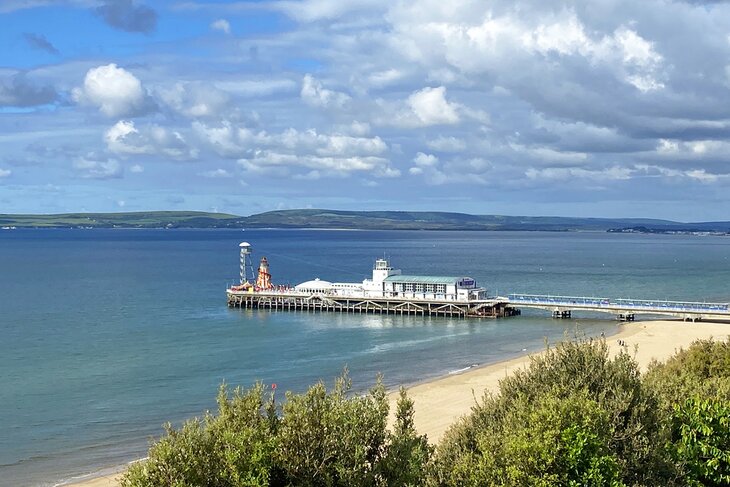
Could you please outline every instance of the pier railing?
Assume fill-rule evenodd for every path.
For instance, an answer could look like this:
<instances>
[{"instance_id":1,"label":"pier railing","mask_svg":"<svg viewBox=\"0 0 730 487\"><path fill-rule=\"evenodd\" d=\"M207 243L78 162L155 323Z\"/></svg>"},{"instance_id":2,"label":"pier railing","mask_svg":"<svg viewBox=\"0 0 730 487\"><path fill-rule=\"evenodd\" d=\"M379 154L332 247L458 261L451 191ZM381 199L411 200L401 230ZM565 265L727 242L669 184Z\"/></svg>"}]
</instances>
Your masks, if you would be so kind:
<instances>
[{"instance_id":1,"label":"pier railing","mask_svg":"<svg viewBox=\"0 0 730 487\"><path fill-rule=\"evenodd\" d=\"M563 317L569 317L572 310L582 310L611 313L633 319L633 314L651 314L677 316L694 319L701 318L706 316L730 318L730 303L715 303L684 301L656 300L630 299L624 298L616 299L597 297L578 297L528 294L509 294L508 301L512 306L545 309L551 311L557 316L558 312Z\"/></svg>"},{"instance_id":2,"label":"pier railing","mask_svg":"<svg viewBox=\"0 0 730 487\"><path fill-rule=\"evenodd\" d=\"M437 299L415 296L373 296L332 293L304 292L293 290L274 290L256 291L227 289L228 307L302 311L329 311L347 313L403 314L460 317L486 317L493 318L515 315L517 311L507 306L504 299L465 300L455 299Z\"/></svg>"}]
</instances>

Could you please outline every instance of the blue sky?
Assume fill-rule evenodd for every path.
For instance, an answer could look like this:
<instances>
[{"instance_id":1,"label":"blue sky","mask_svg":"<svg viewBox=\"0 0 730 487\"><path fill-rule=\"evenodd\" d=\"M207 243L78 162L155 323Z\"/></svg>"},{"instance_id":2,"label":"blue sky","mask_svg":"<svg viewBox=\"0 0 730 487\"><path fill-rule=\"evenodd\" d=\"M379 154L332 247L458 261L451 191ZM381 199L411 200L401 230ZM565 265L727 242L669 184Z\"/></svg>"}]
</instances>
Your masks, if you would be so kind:
<instances>
[{"instance_id":1,"label":"blue sky","mask_svg":"<svg viewBox=\"0 0 730 487\"><path fill-rule=\"evenodd\" d=\"M490 1L310 0L275 1L3 0L0 11L0 213L190 209L248 214L284 208L390 209L458 211L482 214L655 217L689 221L730 219L730 6L723 2L606 0L599 2Z\"/></svg>"}]
</instances>

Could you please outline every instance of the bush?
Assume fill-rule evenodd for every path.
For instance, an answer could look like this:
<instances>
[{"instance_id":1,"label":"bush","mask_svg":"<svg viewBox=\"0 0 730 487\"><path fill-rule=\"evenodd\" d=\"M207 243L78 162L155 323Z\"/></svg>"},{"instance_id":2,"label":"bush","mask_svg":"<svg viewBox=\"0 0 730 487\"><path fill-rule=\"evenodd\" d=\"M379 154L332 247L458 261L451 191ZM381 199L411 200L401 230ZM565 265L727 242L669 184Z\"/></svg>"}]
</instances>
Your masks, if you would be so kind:
<instances>
[{"instance_id":1,"label":"bush","mask_svg":"<svg viewBox=\"0 0 730 487\"><path fill-rule=\"evenodd\" d=\"M646 373L645 380L646 385L654 391L660 399L663 412L671 412L675 405L683 404L686 399L697 395L701 397L715 397L722 400L730 401L730 341L697 340L686 350L680 350L673 356L663 363L653 362Z\"/></svg>"},{"instance_id":2,"label":"bush","mask_svg":"<svg viewBox=\"0 0 730 487\"><path fill-rule=\"evenodd\" d=\"M376 477L376 465L385 451L388 404L384 387L380 381L366 396L346 398L352 384L345 376L337 380L335 389L329 394L322 382L312 387L303 395L287 393L287 400L283 407L283 416L278 437L279 441L276 451L276 458L290 484L307 486L358 485L366 486L375 485Z\"/></svg>"},{"instance_id":3,"label":"bush","mask_svg":"<svg viewBox=\"0 0 730 487\"><path fill-rule=\"evenodd\" d=\"M730 342L699 341L662 364L654 363L643 378L634 360L625 351L610 359L605 340L564 342L531 359L530 367L502 380L498 394L486 393L469 414L450 428L436 451L415 431L413 402L401 388L393 431L387 431L388 401L381 380L365 395L353 395L346 371L330 392L319 382L303 394L288 393L280 410L260 383L246 392L236 388L230 396L225 386L220 387L217 414L186 422L178 431L166 424L166 435L151 446L148 459L131 466L121 482L124 487L354 486L375 487L416 486L612 486L730 485Z\"/></svg>"},{"instance_id":4,"label":"bush","mask_svg":"<svg viewBox=\"0 0 730 487\"><path fill-rule=\"evenodd\" d=\"M684 469L688 485L699 486L730 486L730 404L725 400L690 398L684 404L676 406L672 418L672 442L669 447L674 458Z\"/></svg>"},{"instance_id":5,"label":"bush","mask_svg":"<svg viewBox=\"0 0 730 487\"><path fill-rule=\"evenodd\" d=\"M166 424L166 435L151 446L148 459L132 465L122 480L122 487L204 487L275 486L394 486L421 485L425 477L424 467L432 453L424 436L418 436L413 426L413 404L403 390L399 399L395 430L389 433L386 427L389 407L384 386L379 380L367 395L350 397L351 383L345 373L329 393L321 382L313 386L304 394L287 393L280 417L272 396L264 402L264 387L260 384L247 391L236 389L230 399L226 388L222 385L218 398L218 414L186 422L179 431Z\"/></svg>"},{"instance_id":6,"label":"bush","mask_svg":"<svg viewBox=\"0 0 730 487\"><path fill-rule=\"evenodd\" d=\"M268 486L272 466L272 455L276 442L274 430L277 421L272 409L273 396L270 400L268 412L264 411L264 387L260 384L247 391L236 388L230 399L225 385L221 386L218 397L219 414L215 416L208 414L202 420L194 419L186 422L180 430L173 429L170 424L165 425L166 436L151 446L147 460L132 465L122 479L122 487L243 486Z\"/></svg>"},{"instance_id":7,"label":"bush","mask_svg":"<svg viewBox=\"0 0 730 487\"><path fill-rule=\"evenodd\" d=\"M656 397L642 387L641 378L635 361L624 352L610 360L605 340L561 343L531 360L530 366L501 381L498 395L484 395L482 403L475 406L471 414L449 430L438 448L431 481L433 485L619 485L668 485L673 468L666 462L658 439L663 432L659 420Z\"/></svg>"},{"instance_id":8,"label":"bush","mask_svg":"<svg viewBox=\"0 0 730 487\"><path fill-rule=\"evenodd\" d=\"M414 401L408 397L405 389L401 387L396 413L394 429L389 435L389 446L381 464L380 470L384 485L395 487L409 487L421 486L426 482L427 474L426 467L433 453L433 448L429 445L425 435L418 435L414 425Z\"/></svg>"},{"instance_id":9,"label":"bush","mask_svg":"<svg viewBox=\"0 0 730 487\"><path fill-rule=\"evenodd\" d=\"M667 453L674 462L679 473L685 484L713 486L730 485L730 341L699 340L695 342L686 350L681 350L664 363L653 363L645 377L646 386L655 391L660 399L661 409L670 437L666 444Z\"/></svg>"}]
</instances>

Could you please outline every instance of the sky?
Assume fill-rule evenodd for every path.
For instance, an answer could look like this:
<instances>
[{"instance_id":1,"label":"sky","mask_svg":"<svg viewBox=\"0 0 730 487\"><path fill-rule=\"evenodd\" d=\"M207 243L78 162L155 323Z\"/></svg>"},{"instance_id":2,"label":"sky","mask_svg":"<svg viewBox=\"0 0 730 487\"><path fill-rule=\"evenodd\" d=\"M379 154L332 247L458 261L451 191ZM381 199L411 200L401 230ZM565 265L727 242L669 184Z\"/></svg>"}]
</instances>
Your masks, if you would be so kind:
<instances>
[{"instance_id":1,"label":"sky","mask_svg":"<svg viewBox=\"0 0 730 487\"><path fill-rule=\"evenodd\" d=\"M730 3L720 1L618 0L569 1L519 0L280 0L276 1L92 0L1 0L0 15L0 213L52 213L90 211L195 210L247 215L276 209L315 208L362 210L452 211L482 214L665 218L682 221L730 220Z\"/></svg>"}]
</instances>

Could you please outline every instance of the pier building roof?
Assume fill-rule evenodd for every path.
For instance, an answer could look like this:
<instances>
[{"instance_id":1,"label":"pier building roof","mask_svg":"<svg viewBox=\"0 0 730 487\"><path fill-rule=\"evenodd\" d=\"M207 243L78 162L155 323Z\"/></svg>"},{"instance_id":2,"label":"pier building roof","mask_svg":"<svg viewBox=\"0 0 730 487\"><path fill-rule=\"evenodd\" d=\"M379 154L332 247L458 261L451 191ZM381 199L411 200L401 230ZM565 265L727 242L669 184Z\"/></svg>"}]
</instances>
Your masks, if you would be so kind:
<instances>
[{"instance_id":1,"label":"pier building roof","mask_svg":"<svg viewBox=\"0 0 730 487\"><path fill-rule=\"evenodd\" d=\"M427 284L452 284L464 278L463 277L447 276L426 276L404 275L393 275L384 279L385 282L410 283Z\"/></svg>"},{"instance_id":2,"label":"pier building roof","mask_svg":"<svg viewBox=\"0 0 730 487\"><path fill-rule=\"evenodd\" d=\"M333 283L318 278L296 285L295 290L314 291L325 291L330 290L334 287Z\"/></svg>"}]
</instances>

